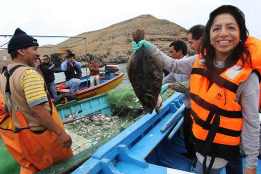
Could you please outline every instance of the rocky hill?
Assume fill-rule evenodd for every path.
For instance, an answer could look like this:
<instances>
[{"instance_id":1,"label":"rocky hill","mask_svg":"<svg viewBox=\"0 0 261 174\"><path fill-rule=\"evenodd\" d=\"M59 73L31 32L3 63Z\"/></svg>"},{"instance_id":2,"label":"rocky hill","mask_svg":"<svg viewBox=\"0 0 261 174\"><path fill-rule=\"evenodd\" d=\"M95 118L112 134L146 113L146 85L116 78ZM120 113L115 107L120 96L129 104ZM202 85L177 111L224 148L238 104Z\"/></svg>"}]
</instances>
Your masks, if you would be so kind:
<instances>
[{"instance_id":1,"label":"rocky hill","mask_svg":"<svg viewBox=\"0 0 261 174\"><path fill-rule=\"evenodd\" d=\"M145 38L161 48L163 51L167 51L169 43L175 39L180 38L186 40L186 29L172 22L154 17L150 15L142 15L116 24L115 24L100 30L82 33L73 38L71 38L57 45L45 45L40 48L40 54L51 54L58 53L65 49L71 49L75 52L77 56L84 60L88 59L89 56L93 56L100 60L104 62L112 62L117 63L126 62L131 54L131 39L132 33L137 29L145 29ZM0 54L4 55L5 50ZM3 57L1 55L0 59Z\"/></svg>"},{"instance_id":2,"label":"rocky hill","mask_svg":"<svg viewBox=\"0 0 261 174\"><path fill-rule=\"evenodd\" d=\"M186 40L186 29L172 22L166 20L162 20L157 18L150 15L142 15L129 20L125 21L115 24L103 29L95 31L83 33L76 37L84 37L82 38L72 38L65 41L57 45L60 48L69 48L75 50L76 54L82 56L88 54L95 55L95 57L101 58L106 62L123 62L127 60L131 53L131 46L130 44L131 40L132 32L139 28L145 30L145 35L146 39L158 46L162 49L166 51L170 42L175 39L180 38Z\"/></svg>"}]
</instances>

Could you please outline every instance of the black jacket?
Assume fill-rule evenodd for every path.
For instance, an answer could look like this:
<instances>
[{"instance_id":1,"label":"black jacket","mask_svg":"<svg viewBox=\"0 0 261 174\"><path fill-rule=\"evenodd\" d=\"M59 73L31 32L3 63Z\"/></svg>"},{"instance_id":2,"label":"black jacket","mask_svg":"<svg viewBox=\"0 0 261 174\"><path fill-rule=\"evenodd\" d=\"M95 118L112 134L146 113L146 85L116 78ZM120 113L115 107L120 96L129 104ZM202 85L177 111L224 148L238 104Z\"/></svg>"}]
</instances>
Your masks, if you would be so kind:
<instances>
[{"instance_id":1,"label":"black jacket","mask_svg":"<svg viewBox=\"0 0 261 174\"><path fill-rule=\"evenodd\" d=\"M55 78L53 68L49 68L51 67L51 64L45 63L41 63L39 67L41 71L43 76L46 83L47 84L52 83L50 82L54 82Z\"/></svg>"},{"instance_id":2,"label":"black jacket","mask_svg":"<svg viewBox=\"0 0 261 174\"><path fill-rule=\"evenodd\" d=\"M63 73L65 73L66 81L68 81L73 78L78 78L80 79L82 74L81 69L77 68L75 64L75 62L69 63L68 61L67 63L67 70Z\"/></svg>"}]
</instances>

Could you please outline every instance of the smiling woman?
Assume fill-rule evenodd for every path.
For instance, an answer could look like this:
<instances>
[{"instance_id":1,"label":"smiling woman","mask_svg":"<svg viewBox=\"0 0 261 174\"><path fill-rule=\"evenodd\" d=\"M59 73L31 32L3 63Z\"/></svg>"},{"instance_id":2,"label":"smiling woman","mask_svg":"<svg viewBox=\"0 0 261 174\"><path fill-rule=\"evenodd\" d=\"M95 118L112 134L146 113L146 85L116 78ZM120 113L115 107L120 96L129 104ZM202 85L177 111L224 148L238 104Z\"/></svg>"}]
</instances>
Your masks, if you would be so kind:
<instances>
[{"instance_id":1,"label":"smiling woman","mask_svg":"<svg viewBox=\"0 0 261 174\"><path fill-rule=\"evenodd\" d=\"M206 26L206 30L201 51L205 58L206 64L210 70L211 69L215 68L214 63L220 62L224 62L224 68L228 67L236 63L240 59L244 65L244 63L251 64L250 55L249 51L245 43L248 37L248 31L245 24L245 20L243 12L238 9L233 10L226 8L218 8L217 10L212 12L209 20Z\"/></svg>"},{"instance_id":2,"label":"smiling woman","mask_svg":"<svg viewBox=\"0 0 261 174\"><path fill-rule=\"evenodd\" d=\"M259 131L259 127L257 118L258 112L258 98L259 92L258 79L252 68L251 59L255 59L251 54L246 42L248 38L248 31L245 24L245 20L243 12L234 6L221 6L212 12L208 21L202 47L201 53L206 66L207 74L213 77L207 77L209 83L205 86L207 90L205 92L214 97L212 99L199 93L196 85L194 86L193 82L197 82L196 76L205 76L198 71L197 73L195 68L202 68L200 64L192 69L191 85L192 109L195 113L193 116L195 120L201 120L194 123L192 130L195 137L196 143L197 156L199 161L197 169L199 173L204 172L216 172L223 166L227 166L227 173L242 173L242 166L240 159L239 147L241 141L244 152L247 154L245 173L255 173L255 169L259 146L252 146L249 144L254 142L258 145ZM234 117L232 113L227 115L216 113L220 109L231 112L237 111L239 116ZM213 110L205 107L201 104L214 103L218 107ZM199 123L202 121L210 125L214 128L207 129ZM206 115L199 113L199 107L204 110L208 110L210 114ZM230 85L236 85L233 91ZM212 124L204 120L209 120L213 120ZM238 135L230 133L240 131ZM204 101L198 100L201 96ZM225 131L218 130L222 127ZM254 91L249 93L250 88ZM215 115L212 117L211 111ZM207 160L207 156L212 157Z\"/></svg>"},{"instance_id":3,"label":"smiling woman","mask_svg":"<svg viewBox=\"0 0 261 174\"><path fill-rule=\"evenodd\" d=\"M220 59L222 60L230 55L233 49L237 46L240 41L239 27L235 19L232 15L228 14L221 14L216 17L211 28L210 35L210 40L211 44L215 49L216 47L215 55L216 53L216 59Z\"/></svg>"},{"instance_id":4,"label":"smiling woman","mask_svg":"<svg viewBox=\"0 0 261 174\"><path fill-rule=\"evenodd\" d=\"M213 174L219 174L225 166L228 174L243 174L242 163L240 156L240 146L246 155L245 164L245 174L256 174L257 158L259 151L259 132L260 128L258 116L260 87L258 78L259 74L254 71L261 65L259 60L261 45L261 41L252 37L248 37L248 31L245 24L245 20L243 12L235 6L228 5L224 5L211 12L206 26L201 49L201 54L182 60L178 60L172 59L161 53L164 64L164 68L172 72L190 75L190 87L191 107L192 111L191 116L193 118L192 129L196 154L198 160L196 168L196 173Z\"/></svg>"}]
</instances>

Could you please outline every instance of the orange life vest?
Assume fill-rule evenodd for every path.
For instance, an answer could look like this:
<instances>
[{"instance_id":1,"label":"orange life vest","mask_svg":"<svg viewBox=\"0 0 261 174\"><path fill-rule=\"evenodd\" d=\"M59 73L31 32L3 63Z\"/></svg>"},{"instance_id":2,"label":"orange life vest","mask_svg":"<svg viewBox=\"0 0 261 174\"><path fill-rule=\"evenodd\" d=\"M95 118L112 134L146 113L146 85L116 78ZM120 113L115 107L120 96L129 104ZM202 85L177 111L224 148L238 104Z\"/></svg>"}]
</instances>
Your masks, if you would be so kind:
<instances>
[{"instance_id":1,"label":"orange life vest","mask_svg":"<svg viewBox=\"0 0 261 174\"><path fill-rule=\"evenodd\" d=\"M198 152L205 156L206 155L228 159L232 158L239 157L240 153L239 147L240 143L240 138L243 122L240 104L236 100L236 92L240 83L246 81L253 70L251 67L242 67L240 62L229 68L219 75L210 73L206 68L199 57L197 57L193 65L190 81L190 87L192 115L193 122L192 127L192 131L196 142L195 147Z\"/></svg>"},{"instance_id":2,"label":"orange life vest","mask_svg":"<svg viewBox=\"0 0 261 174\"><path fill-rule=\"evenodd\" d=\"M251 56L252 65L255 70L259 73L259 79L261 79L261 40L258 39L253 37L248 37L248 39L246 41L246 45L248 48L250 52ZM259 104L259 108L261 108L261 93L260 91ZM260 88L261 86L261 80L260 82ZM260 89L261 91L261 88Z\"/></svg>"}]
</instances>

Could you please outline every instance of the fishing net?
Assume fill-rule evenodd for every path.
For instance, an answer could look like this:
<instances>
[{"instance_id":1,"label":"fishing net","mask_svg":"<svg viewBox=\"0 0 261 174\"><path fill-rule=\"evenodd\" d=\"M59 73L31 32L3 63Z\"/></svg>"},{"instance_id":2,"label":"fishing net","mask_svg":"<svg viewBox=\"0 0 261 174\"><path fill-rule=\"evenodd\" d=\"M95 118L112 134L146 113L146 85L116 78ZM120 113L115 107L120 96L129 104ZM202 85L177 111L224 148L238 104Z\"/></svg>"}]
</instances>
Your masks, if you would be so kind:
<instances>
[{"instance_id":1,"label":"fishing net","mask_svg":"<svg viewBox=\"0 0 261 174\"><path fill-rule=\"evenodd\" d=\"M108 95L107 99L113 113L113 115L122 116L135 116L136 114L140 114L141 111L142 113L142 107L131 86L132 85L127 84L125 85L123 85L116 89L109 92Z\"/></svg>"},{"instance_id":2,"label":"fishing net","mask_svg":"<svg viewBox=\"0 0 261 174\"><path fill-rule=\"evenodd\" d=\"M127 84L121 86L120 89L118 88L108 93L108 98L107 98L113 113L113 115L122 116L129 116L136 117L140 115L142 113L143 109L131 86L132 85ZM163 101L164 101L174 93L174 90L170 89L164 89L166 90L162 90L161 94Z\"/></svg>"}]
</instances>

